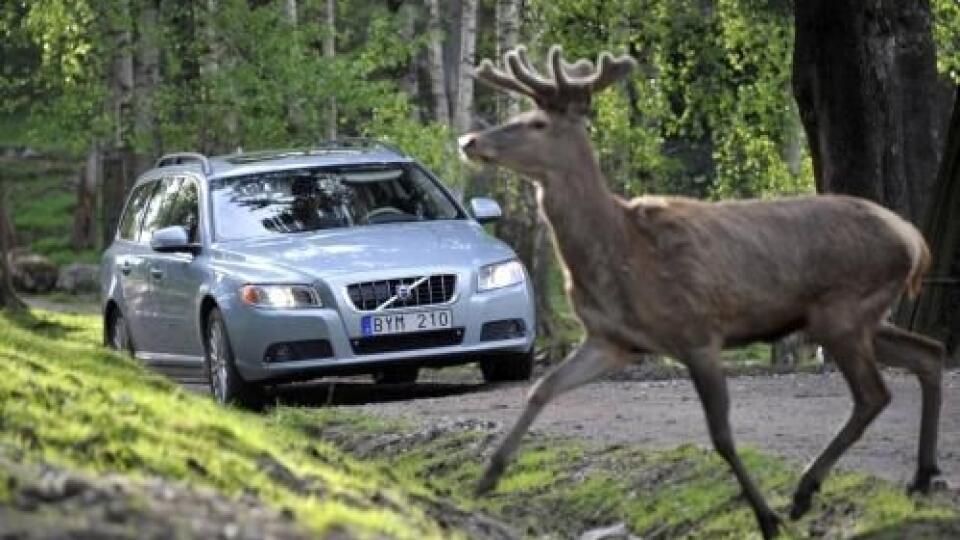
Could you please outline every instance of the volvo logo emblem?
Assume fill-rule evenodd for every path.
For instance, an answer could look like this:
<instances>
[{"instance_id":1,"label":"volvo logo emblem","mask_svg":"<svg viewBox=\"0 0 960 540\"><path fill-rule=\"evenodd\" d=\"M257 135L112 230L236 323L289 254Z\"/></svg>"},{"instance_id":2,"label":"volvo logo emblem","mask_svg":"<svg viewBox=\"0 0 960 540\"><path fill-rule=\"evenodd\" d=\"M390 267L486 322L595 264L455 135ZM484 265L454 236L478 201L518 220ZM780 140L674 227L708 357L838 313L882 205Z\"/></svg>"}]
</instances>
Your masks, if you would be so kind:
<instances>
[{"instance_id":1,"label":"volvo logo emblem","mask_svg":"<svg viewBox=\"0 0 960 540\"><path fill-rule=\"evenodd\" d=\"M406 284L402 284L397 286L396 291L396 295L398 299L402 301L406 301L410 300L413 296L413 290L411 286Z\"/></svg>"}]
</instances>

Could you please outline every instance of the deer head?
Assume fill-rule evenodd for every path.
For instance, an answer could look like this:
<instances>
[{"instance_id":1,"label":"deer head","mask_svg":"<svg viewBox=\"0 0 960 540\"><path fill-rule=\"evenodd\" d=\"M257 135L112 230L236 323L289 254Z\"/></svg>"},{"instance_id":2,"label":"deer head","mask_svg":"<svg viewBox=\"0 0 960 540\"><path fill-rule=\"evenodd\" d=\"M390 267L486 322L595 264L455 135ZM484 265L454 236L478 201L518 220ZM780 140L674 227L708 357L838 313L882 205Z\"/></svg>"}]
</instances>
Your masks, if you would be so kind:
<instances>
[{"instance_id":1,"label":"deer head","mask_svg":"<svg viewBox=\"0 0 960 540\"><path fill-rule=\"evenodd\" d=\"M536 109L520 114L502 125L462 136L459 141L461 149L468 159L500 165L541 180L546 179L548 171L564 166L565 160L582 159L583 149L589 147L585 126L585 119L589 113L592 96L628 74L636 62L626 55L615 58L608 52L600 53L596 67L591 61L583 59L571 64L563 60L561 48L555 44L550 50L548 58L548 76L543 76L532 67L525 48L521 46L505 55L505 69L499 69L489 60L483 60L474 73L478 80L497 89L520 94L529 98L535 103Z\"/></svg>"}]
</instances>

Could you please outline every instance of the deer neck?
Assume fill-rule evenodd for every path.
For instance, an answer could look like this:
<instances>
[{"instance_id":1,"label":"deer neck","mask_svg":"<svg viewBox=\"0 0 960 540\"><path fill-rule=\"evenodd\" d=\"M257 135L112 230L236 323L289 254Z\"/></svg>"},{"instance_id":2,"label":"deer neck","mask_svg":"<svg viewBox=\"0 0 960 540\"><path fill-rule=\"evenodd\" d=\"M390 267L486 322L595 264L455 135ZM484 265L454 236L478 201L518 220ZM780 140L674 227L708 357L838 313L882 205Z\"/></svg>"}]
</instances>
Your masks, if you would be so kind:
<instances>
[{"instance_id":1,"label":"deer neck","mask_svg":"<svg viewBox=\"0 0 960 540\"><path fill-rule=\"evenodd\" d=\"M621 246L624 238L623 215L608 188L585 134L561 166L547 174L544 179L540 196L543 211L552 226L558 247L572 274L577 274L580 267L586 272L596 272L597 266L609 264L610 246Z\"/></svg>"}]
</instances>

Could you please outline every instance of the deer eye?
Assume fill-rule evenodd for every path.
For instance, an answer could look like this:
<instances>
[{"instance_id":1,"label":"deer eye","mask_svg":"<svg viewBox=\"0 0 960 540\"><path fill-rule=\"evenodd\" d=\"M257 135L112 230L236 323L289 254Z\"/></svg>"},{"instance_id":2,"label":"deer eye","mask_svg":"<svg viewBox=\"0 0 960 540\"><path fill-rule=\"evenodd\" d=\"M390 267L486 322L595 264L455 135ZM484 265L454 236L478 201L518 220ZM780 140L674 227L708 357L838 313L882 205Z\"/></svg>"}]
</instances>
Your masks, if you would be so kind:
<instances>
[{"instance_id":1,"label":"deer eye","mask_svg":"<svg viewBox=\"0 0 960 540\"><path fill-rule=\"evenodd\" d=\"M542 130L546 128L547 127L547 123L543 120L538 119L536 120L532 120L529 124L529 126L533 129L538 130Z\"/></svg>"}]
</instances>

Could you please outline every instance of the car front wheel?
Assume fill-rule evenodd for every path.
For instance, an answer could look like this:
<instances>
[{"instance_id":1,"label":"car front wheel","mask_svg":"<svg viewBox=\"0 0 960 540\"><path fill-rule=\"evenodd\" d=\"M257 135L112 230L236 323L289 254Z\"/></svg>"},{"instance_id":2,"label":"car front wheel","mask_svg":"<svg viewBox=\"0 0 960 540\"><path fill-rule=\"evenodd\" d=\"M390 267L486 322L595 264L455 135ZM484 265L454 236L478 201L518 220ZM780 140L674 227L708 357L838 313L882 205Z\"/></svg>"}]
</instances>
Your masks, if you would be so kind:
<instances>
[{"instance_id":1,"label":"car front wheel","mask_svg":"<svg viewBox=\"0 0 960 540\"><path fill-rule=\"evenodd\" d=\"M204 370L214 397L220 404L231 404L250 409L260 409L263 405L263 389L258 385L244 381L236 367L235 358L221 313L218 309L214 308L210 312L207 317L205 341L205 355Z\"/></svg>"},{"instance_id":2,"label":"car front wheel","mask_svg":"<svg viewBox=\"0 0 960 540\"><path fill-rule=\"evenodd\" d=\"M532 348L529 352L498 355L481 361L480 366L484 380L489 383L500 382L527 381L531 377L534 363L534 352Z\"/></svg>"}]
</instances>

